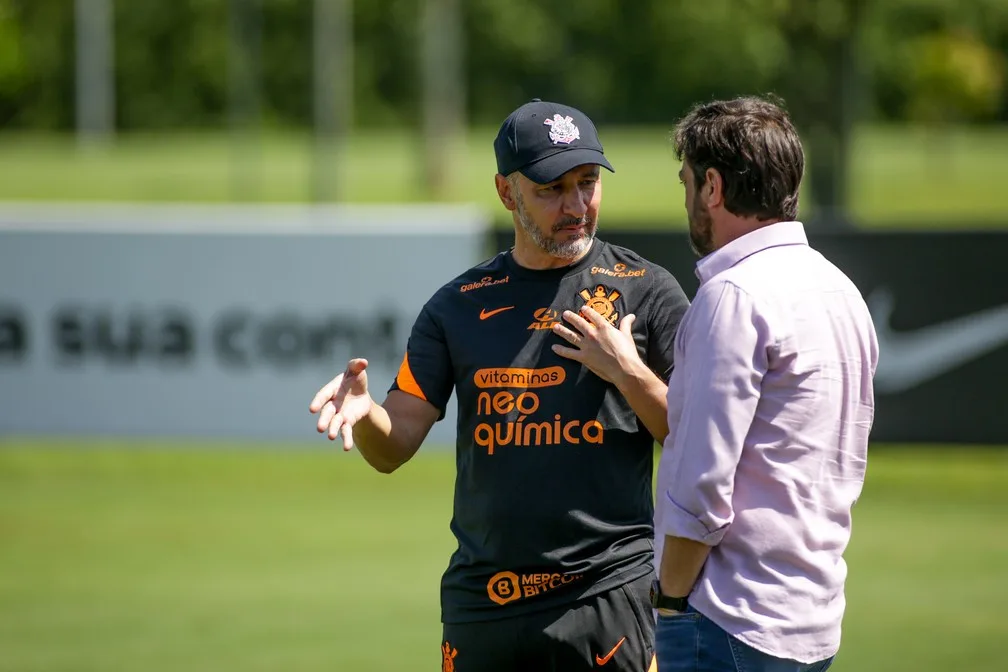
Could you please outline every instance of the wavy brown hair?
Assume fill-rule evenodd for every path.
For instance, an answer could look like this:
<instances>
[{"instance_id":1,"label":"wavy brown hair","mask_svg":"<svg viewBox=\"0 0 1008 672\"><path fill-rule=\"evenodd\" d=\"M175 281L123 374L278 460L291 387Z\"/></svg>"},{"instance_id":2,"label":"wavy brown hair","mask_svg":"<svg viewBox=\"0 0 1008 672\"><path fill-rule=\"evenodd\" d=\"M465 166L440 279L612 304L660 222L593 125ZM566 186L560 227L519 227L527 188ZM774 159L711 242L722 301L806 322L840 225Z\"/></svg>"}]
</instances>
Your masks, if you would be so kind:
<instances>
[{"instance_id":1,"label":"wavy brown hair","mask_svg":"<svg viewBox=\"0 0 1008 672\"><path fill-rule=\"evenodd\" d=\"M738 216L753 216L762 221L775 220L793 220L797 218L800 185L804 171L804 154L799 136L783 105L774 100L757 97L742 97L730 100L708 102L696 106L677 124L673 138L673 146L677 159L687 161L694 173L697 191L705 182L707 169L712 168L718 171L723 181L725 206L728 211Z\"/></svg>"}]
</instances>

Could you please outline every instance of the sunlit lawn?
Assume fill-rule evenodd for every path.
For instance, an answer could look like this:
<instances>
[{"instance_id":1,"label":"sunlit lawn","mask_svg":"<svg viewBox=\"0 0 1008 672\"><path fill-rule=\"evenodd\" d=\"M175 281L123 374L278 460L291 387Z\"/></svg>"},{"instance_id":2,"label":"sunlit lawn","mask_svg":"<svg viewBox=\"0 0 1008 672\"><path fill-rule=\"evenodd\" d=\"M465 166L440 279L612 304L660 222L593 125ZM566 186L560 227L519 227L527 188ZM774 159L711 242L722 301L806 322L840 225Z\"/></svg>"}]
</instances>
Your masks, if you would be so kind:
<instances>
[{"instance_id":1,"label":"sunlit lawn","mask_svg":"<svg viewBox=\"0 0 1008 672\"><path fill-rule=\"evenodd\" d=\"M0 200L15 200L266 201L310 201L312 154L308 136L274 134L233 142L227 134L125 136L107 150L79 151L70 138L0 134ZM866 226L1000 226L1008 222L1008 191L1002 187L1008 176L1008 130L957 130L933 132L903 128L866 128L857 134L852 148L851 205L855 217ZM683 217L682 192L676 178L678 167L668 143L668 128L601 128L601 137L617 173L604 178L603 216L609 225L637 224L682 226ZM419 139L403 132L357 132L339 155L336 184L346 200L361 202L406 202L426 199ZM494 160L491 143L496 129L472 130L462 150L446 162L454 181L447 200L477 202L499 218L504 214L493 189Z\"/></svg>"}]
</instances>

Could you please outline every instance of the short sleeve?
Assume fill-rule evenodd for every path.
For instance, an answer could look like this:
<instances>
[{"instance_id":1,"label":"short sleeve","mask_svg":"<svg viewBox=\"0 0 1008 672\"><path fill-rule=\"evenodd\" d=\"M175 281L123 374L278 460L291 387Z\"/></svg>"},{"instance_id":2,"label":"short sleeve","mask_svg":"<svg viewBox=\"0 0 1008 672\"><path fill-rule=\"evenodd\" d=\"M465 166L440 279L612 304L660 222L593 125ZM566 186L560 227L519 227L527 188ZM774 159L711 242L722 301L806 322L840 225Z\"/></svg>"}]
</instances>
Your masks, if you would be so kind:
<instances>
[{"instance_id":1,"label":"short sleeve","mask_svg":"<svg viewBox=\"0 0 1008 672\"><path fill-rule=\"evenodd\" d=\"M651 290L647 323L649 336L647 347L647 364L666 384L674 367L674 345L680 322L690 304L683 289L673 275L663 268L657 268L654 274L654 283Z\"/></svg>"},{"instance_id":2,"label":"short sleeve","mask_svg":"<svg viewBox=\"0 0 1008 672\"><path fill-rule=\"evenodd\" d=\"M453 379L452 366L443 327L427 305L422 310L414 323L399 370L390 390L400 390L429 402L439 410L439 420L445 417L446 408L453 389Z\"/></svg>"}]
</instances>

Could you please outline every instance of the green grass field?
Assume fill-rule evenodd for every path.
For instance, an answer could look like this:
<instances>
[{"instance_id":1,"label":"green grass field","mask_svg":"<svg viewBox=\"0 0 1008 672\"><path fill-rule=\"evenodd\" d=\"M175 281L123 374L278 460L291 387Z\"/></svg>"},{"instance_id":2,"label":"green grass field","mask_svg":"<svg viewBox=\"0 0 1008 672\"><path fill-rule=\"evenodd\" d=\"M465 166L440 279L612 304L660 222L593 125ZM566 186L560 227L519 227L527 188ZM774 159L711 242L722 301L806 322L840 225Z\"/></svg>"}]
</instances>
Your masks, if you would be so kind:
<instances>
[{"instance_id":1,"label":"green grass field","mask_svg":"<svg viewBox=\"0 0 1008 672\"><path fill-rule=\"evenodd\" d=\"M237 152L226 134L127 136L106 151L80 152L69 138L0 134L0 200L228 201L235 198L259 201L302 201L310 199L311 152L308 137L272 133L255 142L243 141ZM1008 176L1008 129L958 129L935 131L907 128L866 128L857 133L852 147L851 208L855 217L867 227L920 227L1004 226L1008 216L1008 191L1002 187ZM676 177L678 167L667 140L669 128L601 128L602 140L618 173L604 177L603 222L680 226L684 223L683 194ZM418 138L402 132L355 133L341 158L345 199L357 202L403 202L424 200ZM493 188L494 164L492 142L496 129L472 130L451 166L456 178L448 200L480 203L500 222L506 220ZM245 178L250 190L237 189Z\"/></svg>"},{"instance_id":2,"label":"green grass field","mask_svg":"<svg viewBox=\"0 0 1008 672\"><path fill-rule=\"evenodd\" d=\"M454 461L450 451L427 450L391 477L372 472L358 455L320 447L34 442L0 437L0 672L220 672L351 670L355 672L440 669L438 583L454 543L449 532ZM1008 450L875 446L865 492L855 512L843 649L834 670L903 672L999 671L1006 668L1001 646L1008 633ZM1008 130L931 134L905 129L864 129L855 140L851 208L861 221L874 227L1008 226ZM235 197L233 152L226 135L130 137L105 152L77 152L69 139L0 135L0 200L226 201ZM601 129L617 174L605 177L604 221L683 226L682 196L665 129ZM355 136L343 160L346 199L359 202L422 201L416 137L385 133ZM308 200L310 153L306 137L271 135L239 155L260 157L246 173L254 177L255 201ZM453 166L458 179L450 200L475 201L499 217L502 211L493 192L492 129L475 131Z\"/></svg>"},{"instance_id":3,"label":"green grass field","mask_svg":"<svg viewBox=\"0 0 1008 672\"><path fill-rule=\"evenodd\" d=\"M0 440L0 672L44 672L326 670L440 670L437 584L453 544L448 530L454 462L450 452L427 450L393 476L374 474L357 455L331 449L150 444L40 444ZM838 671L936 672L1004 670L1003 642L1008 634L1008 450L933 449L875 446L865 491L856 508L854 537L849 552L848 610Z\"/></svg>"}]
</instances>

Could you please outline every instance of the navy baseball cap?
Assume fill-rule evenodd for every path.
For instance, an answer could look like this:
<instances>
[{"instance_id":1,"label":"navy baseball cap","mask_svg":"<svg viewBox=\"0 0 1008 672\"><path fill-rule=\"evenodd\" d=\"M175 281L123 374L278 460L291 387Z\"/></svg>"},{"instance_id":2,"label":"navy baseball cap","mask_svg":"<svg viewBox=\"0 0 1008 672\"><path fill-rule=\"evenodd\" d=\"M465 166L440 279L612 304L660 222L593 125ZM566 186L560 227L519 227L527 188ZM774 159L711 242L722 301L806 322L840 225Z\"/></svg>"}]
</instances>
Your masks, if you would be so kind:
<instances>
[{"instance_id":1,"label":"navy baseball cap","mask_svg":"<svg viewBox=\"0 0 1008 672\"><path fill-rule=\"evenodd\" d=\"M517 170L535 183L544 184L554 181L573 168L586 164L596 164L615 172L605 156L594 124L584 113L570 106L533 99L510 114L503 123L494 142L498 173L505 176Z\"/></svg>"}]
</instances>

